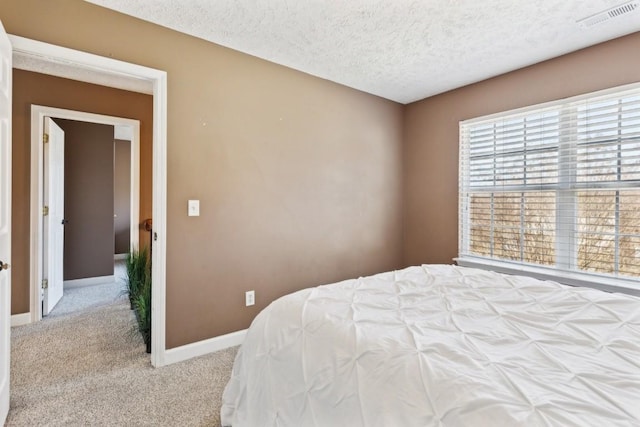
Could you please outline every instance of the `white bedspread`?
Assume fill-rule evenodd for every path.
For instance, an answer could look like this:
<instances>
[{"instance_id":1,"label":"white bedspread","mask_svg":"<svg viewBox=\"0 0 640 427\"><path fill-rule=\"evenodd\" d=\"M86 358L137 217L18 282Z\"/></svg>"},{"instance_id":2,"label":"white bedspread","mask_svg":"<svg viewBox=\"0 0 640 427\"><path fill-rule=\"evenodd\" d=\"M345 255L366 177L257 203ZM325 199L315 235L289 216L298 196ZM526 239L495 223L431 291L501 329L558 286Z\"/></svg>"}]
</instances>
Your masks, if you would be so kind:
<instances>
[{"instance_id":1,"label":"white bedspread","mask_svg":"<svg viewBox=\"0 0 640 427\"><path fill-rule=\"evenodd\" d=\"M236 358L232 377L223 395L222 424L236 427L281 426L301 427L376 426L640 426L640 299L633 297L473 269L441 265L426 265L299 291L275 301L256 317Z\"/></svg>"}]
</instances>

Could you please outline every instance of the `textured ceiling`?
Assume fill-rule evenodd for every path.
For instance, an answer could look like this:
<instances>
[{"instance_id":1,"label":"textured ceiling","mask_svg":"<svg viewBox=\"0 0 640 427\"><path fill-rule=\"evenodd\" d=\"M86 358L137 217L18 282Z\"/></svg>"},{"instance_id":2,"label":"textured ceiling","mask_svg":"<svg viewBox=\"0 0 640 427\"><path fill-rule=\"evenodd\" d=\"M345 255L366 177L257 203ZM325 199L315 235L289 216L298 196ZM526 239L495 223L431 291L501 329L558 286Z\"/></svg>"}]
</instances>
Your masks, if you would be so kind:
<instances>
[{"instance_id":1,"label":"textured ceiling","mask_svg":"<svg viewBox=\"0 0 640 427\"><path fill-rule=\"evenodd\" d=\"M640 30L640 7L633 12L586 29L575 22L626 1L622 0L214 0L88 0L88 1L320 77L401 103L407 103L475 82Z\"/></svg>"}]
</instances>

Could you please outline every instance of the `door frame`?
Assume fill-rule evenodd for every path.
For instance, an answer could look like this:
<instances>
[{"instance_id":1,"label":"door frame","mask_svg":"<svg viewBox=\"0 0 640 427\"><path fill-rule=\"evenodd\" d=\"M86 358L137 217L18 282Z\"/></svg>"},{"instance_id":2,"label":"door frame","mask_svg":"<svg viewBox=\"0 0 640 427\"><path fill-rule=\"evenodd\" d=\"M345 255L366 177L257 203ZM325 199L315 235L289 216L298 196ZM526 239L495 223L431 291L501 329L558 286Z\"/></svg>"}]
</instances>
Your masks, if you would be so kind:
<instances>
[{"instance_id":1,"label":"door frame","mask_svg":"<svg viewBox=\"0 0 640 427\"><path fill-rule=\"evenodd\" d=\"M131 144L131 167L130 174L131 178L130 195L130 248L137 248L139 241L139 206L140 194L139 171L140 147L140 122L136 120L38 105L31 104L31 182L30 215L31 219L30 272L30 304L31 322L36 322L42 320L41 287L43 276L43 241L44 237L42 215L43 209L44 145L41 140L44 132L44 118L48 117L115 126L119 125L130 126L134 129Z\"/></svg>"},{"instance_id":2,"label":"door frame","mask_svg":"<svg viewBox=\"0 0 640 427\"><path fill-rule=\"evenodd\" d=\"M166 329L166 243L167 159L167 75L166 71L151 68L25 38L13 35L9 35L15 57L17 55L53 65L65 64L57 75L64 77L65 72L69 78L82 81L89 81L89 77L83 80L83 75L96 73L110 77L113 82L122 79L153 85L153 124L152 197L153 203L152 212L154 232L152 259L153 292L152 299L152 333L151 364L156 367L165 365L166 351L165 333ZM34 230L31 230L30 243L34 247ZM107 87L116 85L106 83Z\"/></svg>"},{"instance_id":3,"label":"door frame","mask_svg":"<svg viewBox=\"0 0 640 427\"><path fill-rule=\"evenodd\" d=\"M0 207L4 221L0 222L0 229L3 235L1 261L9 264L4 272L0 271L0 330L0 423L4 424L10 410L11 376L11 319L12 272L9 265L13 263L12 256L12 175L12 151L13 147L12 130L12 93L13 89L12 80L12 47L6 37L6 33L2 22L0 22L0 92L4 92L3 101L6 97L7 104L2 103L2 112L0 116L6 117L7 122L0 121L0 132L6 132L5 136L0 134L0 139L6 138L6 145L0 142L0 154L3 158L0 162L0 173L2 177L0 185L2 207Z\"/></svg>"}]
</instances>

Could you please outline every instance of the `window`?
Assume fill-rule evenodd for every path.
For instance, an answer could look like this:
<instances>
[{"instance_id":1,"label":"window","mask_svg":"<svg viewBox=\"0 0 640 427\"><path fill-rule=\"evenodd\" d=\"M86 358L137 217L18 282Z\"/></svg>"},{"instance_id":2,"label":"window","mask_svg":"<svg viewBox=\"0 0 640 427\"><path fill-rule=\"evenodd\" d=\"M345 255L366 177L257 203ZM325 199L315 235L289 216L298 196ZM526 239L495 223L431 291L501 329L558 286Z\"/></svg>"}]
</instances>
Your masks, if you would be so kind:
<instances>
[{"instance_id":1,"label":"window","mask_svg":"<svg viewBox=\"0 0 640 427\"><path fill-rule=\"evenodd\" d=\"M625 279L640 278L640 85L633 85L482 118L460 122L460 206L459 213L460 259L472 258L543 267L558 272L592 274Z\"/></svg>"}]
</instances>

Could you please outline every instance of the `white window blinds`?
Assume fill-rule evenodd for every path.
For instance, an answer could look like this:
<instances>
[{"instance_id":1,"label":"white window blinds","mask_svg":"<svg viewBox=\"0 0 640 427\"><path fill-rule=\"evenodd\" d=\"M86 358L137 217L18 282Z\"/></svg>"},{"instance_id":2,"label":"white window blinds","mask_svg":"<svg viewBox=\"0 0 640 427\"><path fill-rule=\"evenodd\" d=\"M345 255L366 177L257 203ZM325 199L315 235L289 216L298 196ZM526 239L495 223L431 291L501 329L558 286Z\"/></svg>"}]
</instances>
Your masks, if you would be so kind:
<instances>
[{"instance_id":1,"label":"white window blinds","mask_svg":"<svg viewBox=\"0 0 640 427\"><path fill-rule=\"evenodd\" d=\"M640 277L640 84L636 86L568 99L522 110L461 122L460 127L460 204L459 215L460 257L475 257L544 266L565 271L632 277Z\"/></svg>"}]
</instances>

